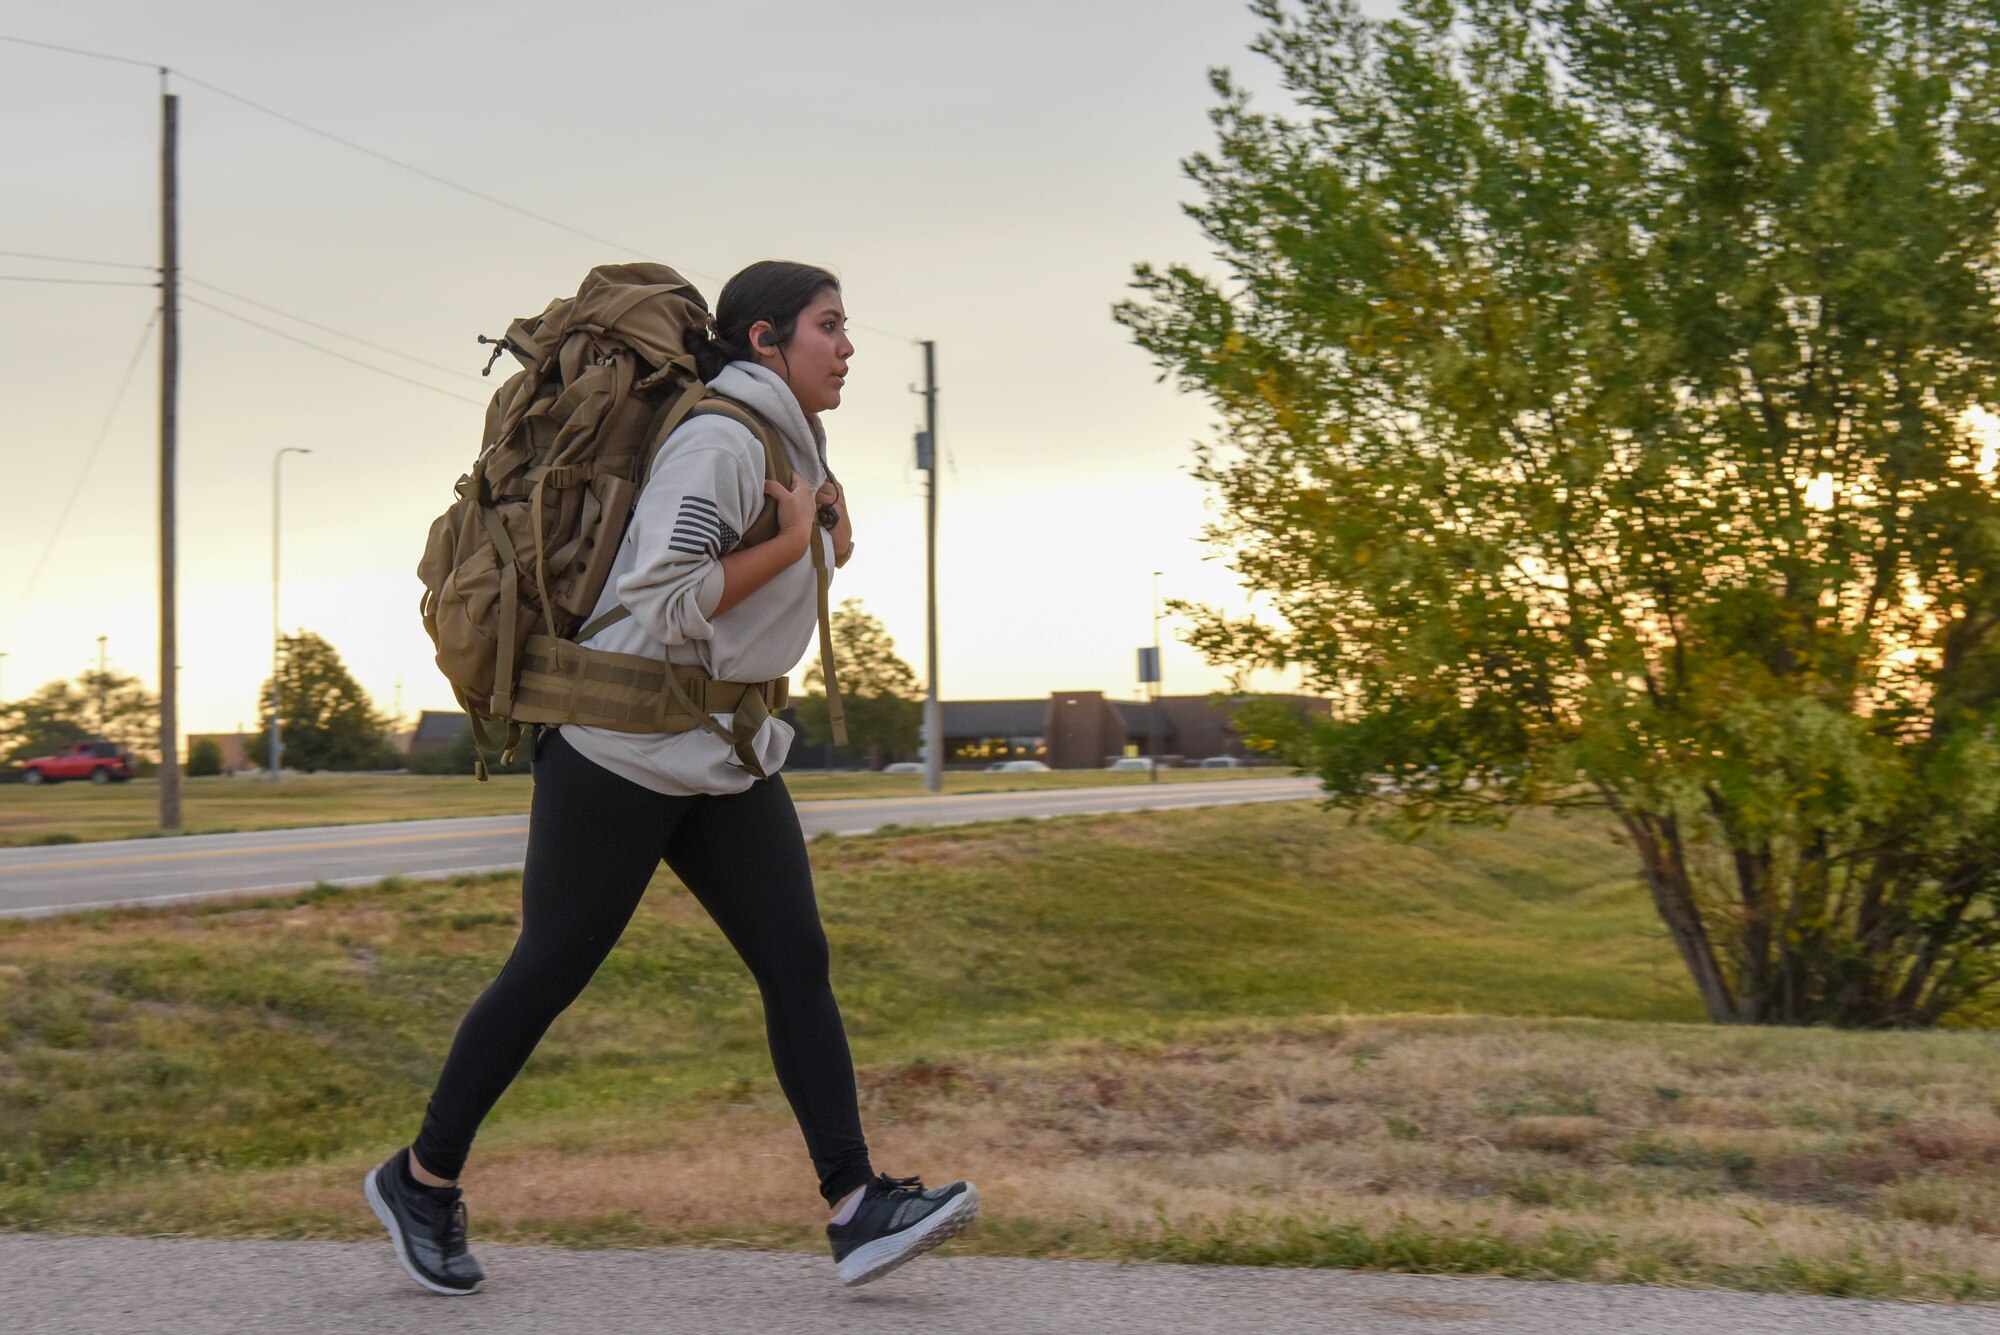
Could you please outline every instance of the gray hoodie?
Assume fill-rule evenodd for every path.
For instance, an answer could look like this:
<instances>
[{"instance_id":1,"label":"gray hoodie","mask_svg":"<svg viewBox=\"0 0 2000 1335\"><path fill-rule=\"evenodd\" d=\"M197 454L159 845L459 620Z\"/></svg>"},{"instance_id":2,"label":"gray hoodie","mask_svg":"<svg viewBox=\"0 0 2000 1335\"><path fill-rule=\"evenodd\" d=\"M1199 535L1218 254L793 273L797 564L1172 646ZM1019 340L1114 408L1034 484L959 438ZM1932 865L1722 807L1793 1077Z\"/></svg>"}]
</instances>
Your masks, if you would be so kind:
<instances>
[{"instance_id":1,"label":"gray hoodie","mask_svg":"<svg viewBox=\"0 0 2000 1335\"><path fill-rule=\"evenodd\" d=\"M656 455L592 619L622 602L631 616L584 642L587 647L699 665L720 680L755 682L788 674L805 653L818 623L814 564L805 555L720 617L710 620L723 592L722 561L765 505L764 449L747 426L713 415L691 418L674 431ZM743 792L755 781L722 739L703 728L676 734L635 733L565 724L561 733L582 755L612 772L668 796ZM733 361L710 384L714 390L754 409L779 430L793 467L815 490L828 478L823 429L806 417L783 379L753 362ZM789 750L793 729L774 716L761 727L753 746L766 774L777 774ZM812 540L822 543L829 571L833 563L830 535L815 525ZM715 715L726 729L732 716Z\"/></svg>"}]
</instances>

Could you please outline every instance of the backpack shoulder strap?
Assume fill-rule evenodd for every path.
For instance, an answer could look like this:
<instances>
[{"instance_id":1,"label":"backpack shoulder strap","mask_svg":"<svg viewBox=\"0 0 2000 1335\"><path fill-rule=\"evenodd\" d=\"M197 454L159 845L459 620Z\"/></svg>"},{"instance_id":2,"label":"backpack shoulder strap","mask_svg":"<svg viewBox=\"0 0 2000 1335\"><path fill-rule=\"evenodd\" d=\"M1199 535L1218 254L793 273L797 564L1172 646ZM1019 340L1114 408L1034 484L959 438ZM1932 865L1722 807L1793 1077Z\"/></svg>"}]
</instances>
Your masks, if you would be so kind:
<instances>
[{"instance_id":1,"label":"backpack shoulder strap","mask_svg":"<svg viewBox=\"0 0 2000 1335\"><path fill-rule=\"evenodd\" d=\"M712 391L690 411L690 416L707 415L723 416L750 429L765 449L765 478L788 488L792 485L792 468L777 429L759 413L738 401Z\"/></svg>"},{"instance_id":2,"label":"backpack shoulder strap","mask_svg":"<svg viewBox=\"0 0 2000 1335\"><path fill-rule=\"evenodd\" d=\"M679 396L666 402L649 430L650 446L638 477L642 488L650 476L652 462L674 429L693 416L721 416L750 429L765 450L765 478L790 488L794 473L777 431L762 415L738 401L719 394L697 381ZM761 510L739 540L739 549L771 539L778 534L776 501L767 496ZM631 615L620 603L576 631L572 641L581 644Z\"/></svg>"},{"instance_id":3,"label":"backpack shoulder strap","mask_svg":"<svg viewBox=\"0 0 2000 1335\"><path fill-rule=\"evenodd\" d=\"M836 674L830 626L829 599L830 578L823 545L826 540L816 521L809 536L808 547L815 573L817 612L823 681L828 706L830 730L837 746L847 746L848 738L843 703ZM693 412L723 415L747 425L756 433L766 450L766 478L788 488L793 484L793 471L775 427L748 406L722 395L713 395L695 408ZM776 501L767 498L764 508L742 540L745 546L777 536L778 528Z\"/></svg>"},{"instance_id":4,"label":"backpack shoulder strap","mask_svg":"<svg viewBox=\"0 0 2000 1335\"><path fill-rule=\"evenodd\" d=\"M848 732L833 654L829 607L830 577L822 544L825 540L816 523L807 543L815 574L817 613L822 672L828 707L830 730L838 747L848 745ZM736 400L712 392L693 403L684 416L720 415L749 428L766 450L765 478L789 489L795 475L776 428L753 409ZM776 500L767 497L762 511L744 533L738 549L774 538L778 531ZM629 611L621 603L586 625L574 638L579 644L605 629L629 617ZM670 674L667 679L683 708L699 713ZM748 761L746 737L735 738L739 755ZM710 730L727 737L713 719L700 713Z\"/></svg>"}]
</instances>

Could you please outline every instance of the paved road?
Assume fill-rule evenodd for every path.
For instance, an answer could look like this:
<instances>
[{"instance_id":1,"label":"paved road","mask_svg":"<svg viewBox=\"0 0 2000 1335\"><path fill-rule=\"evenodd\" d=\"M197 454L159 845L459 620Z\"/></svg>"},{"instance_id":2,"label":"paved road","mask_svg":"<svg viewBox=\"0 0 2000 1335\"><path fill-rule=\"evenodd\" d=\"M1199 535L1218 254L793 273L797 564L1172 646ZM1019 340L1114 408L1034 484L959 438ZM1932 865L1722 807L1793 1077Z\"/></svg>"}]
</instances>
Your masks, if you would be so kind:
<instances>
[{"instance_id":1,"label":"paved road","mask_svg":"<svg viewBox=\"0 0 2000 1335\"><path fill-rule=\"evenodd\" d=\"M264 893L303 888L315 883L366 884L394 875L425 878L519 868L526 845L525 815L340 826L0 850L0 917L46 916L96 907L165 903L228 894ZM1122 811L1175 809L1309 798L1319 792L1315 779L1277 778L1119 787L897 798L801 802L798 807L805 832L865 833L887 825L942 825L1022 817L1043 818Z\"/></svg>"},{"instance_id":2,"label":"paved road","mask_svg":"<svg viewBox=\"0 0 2000 1335\"><path fill-rule=\"evenodd\" d=\"M214 1333L493 1335L787 1335L791 1332L854 1332L858 1335L1104 1335L1108 1332L1283 1335L1306 1332L1351 1335L1689 1335L1965 1335L2000 1332L2000 1309L1942 1307L1631 1287L1221 1267L1161 1266L944 1257L925 1259L871 1286L850 1292L833 1285L829 1260L806 1255L678 1250L583 1252L536 1248L482 1248L491 1279L483 1292L455 1300L428 1295L404 1278L384 1244L79 1238L0 1234L0 1292L5 1294L5 1329L28 1335L207 1335Z\"/></svg>"}]
</instances>

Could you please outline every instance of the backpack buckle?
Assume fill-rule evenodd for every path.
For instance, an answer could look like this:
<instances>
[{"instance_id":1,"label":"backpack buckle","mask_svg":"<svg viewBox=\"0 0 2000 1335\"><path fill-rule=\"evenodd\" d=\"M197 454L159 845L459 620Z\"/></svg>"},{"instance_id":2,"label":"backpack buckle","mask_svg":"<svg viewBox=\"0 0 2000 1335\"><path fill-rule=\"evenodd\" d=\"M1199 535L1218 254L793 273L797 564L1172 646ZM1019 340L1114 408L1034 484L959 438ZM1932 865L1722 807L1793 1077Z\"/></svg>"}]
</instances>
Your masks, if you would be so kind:
<instances>
[{"instance_id":1,"label":"backpack buckle","mask_svg":"<svg viewBox=\"0 0 2000 1335\"><path fill-rule=\"evenodd\" d=\"M595 474L594 466L589 464L566 464L549 466L536 470L531 470L531 477L546 488L565 489L586 481Z\"/></svg>"}]
</instances>

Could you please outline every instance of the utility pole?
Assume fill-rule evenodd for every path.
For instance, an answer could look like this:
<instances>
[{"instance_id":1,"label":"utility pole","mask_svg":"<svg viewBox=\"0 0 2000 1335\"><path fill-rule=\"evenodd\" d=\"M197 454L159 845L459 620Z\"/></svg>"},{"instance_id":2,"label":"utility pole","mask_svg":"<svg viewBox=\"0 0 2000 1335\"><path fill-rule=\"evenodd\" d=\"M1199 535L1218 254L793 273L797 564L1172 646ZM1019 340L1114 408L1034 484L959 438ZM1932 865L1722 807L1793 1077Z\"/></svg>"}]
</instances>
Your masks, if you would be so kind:
<instances>
[{"instance_id":1,"label":"utility pole","mask_svg":"<svg viewBox=\"0 0 2000 1335\"><path fill-rule=\"evenodd\" d=\"M168 70L162 66L162 258L161 262L162 328L160 395L160 720L159 821L163 831L178 831L182 824L177 705L178 668L176 601L176 464L178 352L177 163L177 97L164 89Z\"/></svg>"},{"instance_id":2,"label":"utility pole","mask_svg":"<svg viewBox=\"0 0 2000 1335\"><path fill-rule=\"evenodd\" d=\"M1161 704L1163 672L1160 663L1159 611L1158 584L1161 571L1153 572L1153 591L1152 595L1154 679L1152 685L1152 705L1149 712L1150 728L1149 746L1152 762L1149 768L1149 782L1157 783L1159 779L1161 740Z\"/></svg>"},{"instance_id":3,"label":"utility pole","mask_svg":"<svg viewBox=\"0 0 2000 1335\"><path fill-rule=\"evenodd\" d=\"M302 447L283 447L276 452L273 459L272 578L272 622L273 626L271 700L271 719L268 738L268 783L279 783L281 766L280 723L282 699L280 681L282 635L279 610L280 568L280 468L284 455L291 453L311 453L309 449Z\"/></svg>"},{"instance_id":4,"label":"utility pole","mask_svg":"<svg viewBox=\"0 0 2000 1335\"><path fill-rule=\"evenodd\" d=\"M942 756L945 742L939 684L936 582L937 455L937 389L935 375L935 342L923 340L925 376L926 426L918 441L918 466L926 472L926 513L927 691L924 709L925 747L925 791L933 793L941 792Z\"/></svg>"}]
</instances>

